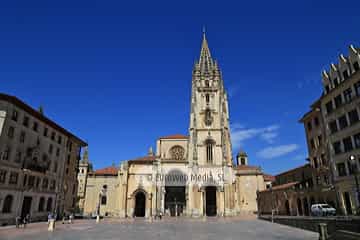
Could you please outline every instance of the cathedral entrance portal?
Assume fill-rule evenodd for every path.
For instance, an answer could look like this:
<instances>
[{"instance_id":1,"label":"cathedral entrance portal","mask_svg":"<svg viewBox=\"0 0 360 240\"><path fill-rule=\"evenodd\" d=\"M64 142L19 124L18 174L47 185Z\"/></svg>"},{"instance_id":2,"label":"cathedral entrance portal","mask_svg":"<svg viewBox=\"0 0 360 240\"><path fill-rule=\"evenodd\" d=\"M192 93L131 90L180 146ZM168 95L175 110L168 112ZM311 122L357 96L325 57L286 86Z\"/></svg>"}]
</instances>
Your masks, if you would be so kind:
<instances>
[{"instance_id":1,"label":"cathedral entrance portal","mask_svg":"<svg viewBox=\"0 0 360 240\"><path fill-rule=\"evenodd\" d=\"M183 215L186 205L185 190L185 186L168 186L170 187L165 187L165 192L166 190L165 197L165 212L171 216L179 216Z\"/></svg>"},{"instance_id":2,"label":"cathedral entrance portal","mask_svg":"<svg viewBox=\"0 0 360 240\"><path fill-rule=\"evenodd\" d=\"M217 211L216 194L216 187L210 186L212 187L206 187L206 216L215 216L217 215Z\"/></svg>"},{"instance_id":3,"label":"cathedral entrance portal","mask_svg":"<svg viewBox=\"0 0 360 240\"><path fill-rule=\"evenodd\" d=\"M145 211L146 203L145 205L146 199L146 197L144 193L142 192L138 192L135 196L135 211L134 213L135 217L145 217Z\"/></svg>"}]
</instances>

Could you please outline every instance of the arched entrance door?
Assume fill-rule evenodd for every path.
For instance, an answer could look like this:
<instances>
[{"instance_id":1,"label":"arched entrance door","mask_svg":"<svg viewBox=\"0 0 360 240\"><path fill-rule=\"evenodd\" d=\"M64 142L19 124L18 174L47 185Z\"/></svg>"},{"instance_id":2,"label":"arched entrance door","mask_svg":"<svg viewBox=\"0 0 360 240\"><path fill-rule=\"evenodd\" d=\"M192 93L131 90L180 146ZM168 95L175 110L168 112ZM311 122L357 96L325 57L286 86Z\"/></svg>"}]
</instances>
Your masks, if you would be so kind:
<instances>
[{"instance_id":1,"label":"arched entrance door","mask_svg":"<svg viewBox=\"0 0 360 240\"><path fill-rule=\"evenodd\" d=\"M206 193L205 197L206 201L205 203L206 205L206 216L216 216L217 214L217 210L216 193L216 187L210 186L212 187L206 187L205 191Z\"/></svg>"},{"instance_id":2,"label":"arched entrance door","mask_svg":"<svg viewBox=\"0 0 360 240\"><path fill-rule=\"evenodd\" d=\"M289 217L290 213L290 207L289 202L290 201L286 200L285 205L286 215L288 215Z\"/></svg>"},{"instance_id":3,"label":"arched entrance door","mask_svg":"<svg viewBox=\"0 0 360 240\"><path fill-rule=\"evenodd\" d=\"M134 216L137 217L145 217L146 198L145 194L142 192L137 192L135 196L135 209Z\"/></svg>"}]
</instances>

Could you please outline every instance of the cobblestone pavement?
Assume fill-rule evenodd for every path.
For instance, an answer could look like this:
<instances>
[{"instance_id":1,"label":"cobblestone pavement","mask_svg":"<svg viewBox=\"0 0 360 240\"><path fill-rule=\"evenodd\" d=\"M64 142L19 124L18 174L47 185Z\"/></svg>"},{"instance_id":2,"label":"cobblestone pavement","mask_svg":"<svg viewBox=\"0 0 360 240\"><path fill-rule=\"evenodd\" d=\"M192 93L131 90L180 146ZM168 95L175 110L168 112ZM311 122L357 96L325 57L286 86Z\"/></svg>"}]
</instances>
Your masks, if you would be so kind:
<instances>
[{"instance_id":1,"label":"cobblestone pavement","mask_svg":"<svg viewBox=\"0 0 360 240\"><path fill-rule=\"evenodd\" d=\"M21 239L31 240L83 240L101 239L110 240L114 239L121 240L181 240L193 239L200 240L226 240L230 239L251 240L255 239L266 240L297 240L304 239L313 240L318 239L318 234L311 232L272 223L255 219L243 218L224 218L190 219L179 219L173 218L169 219L157 220L152 221L140 219L133 220L107 219L98 224L93 220L78 220L73 225L57 223L55 232L47 232L47 223L35 223L28 225L26 229L17 229L13 227L0 227L0 240L7 240Z\"/></svg>"}]
</instances>

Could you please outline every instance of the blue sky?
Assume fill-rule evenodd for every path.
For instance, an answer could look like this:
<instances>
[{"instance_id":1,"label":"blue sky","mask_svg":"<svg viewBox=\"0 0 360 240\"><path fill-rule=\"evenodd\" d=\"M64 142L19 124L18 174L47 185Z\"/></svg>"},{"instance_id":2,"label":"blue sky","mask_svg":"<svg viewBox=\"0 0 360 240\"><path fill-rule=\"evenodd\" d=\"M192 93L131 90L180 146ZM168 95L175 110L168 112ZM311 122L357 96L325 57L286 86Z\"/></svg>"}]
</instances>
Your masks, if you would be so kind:
<instances>
[{"instance_id":1,"label":"blue sky","mask_svg":"<svg viewBox=\"0 0 360 240\"><path fill-rule=\"evenodd\" d=\"M0 6L0 91L17 96L36 108L42 104L47 116L89 142L90 157L96 169L144 155L150 146L155 147L155 141L159 136L177 133L188 134L190 91L192 67L200 52L202 26L206 26L209 45L213 55L219 62L230 98L230 115L233 134L234 154L241 148L248 152L250 164L262 166L265 172L274 174L305 163L307 152L303 126L297 121L309 109L309 105L321 94L321 69L327 69L331 62L336 62L340 53L347 54L349 43L359 46L360 33L358 25L360 21L358 1L335 2L327 1L188 1L86 1L1 1Z\"/></svg>"}]
</instances>

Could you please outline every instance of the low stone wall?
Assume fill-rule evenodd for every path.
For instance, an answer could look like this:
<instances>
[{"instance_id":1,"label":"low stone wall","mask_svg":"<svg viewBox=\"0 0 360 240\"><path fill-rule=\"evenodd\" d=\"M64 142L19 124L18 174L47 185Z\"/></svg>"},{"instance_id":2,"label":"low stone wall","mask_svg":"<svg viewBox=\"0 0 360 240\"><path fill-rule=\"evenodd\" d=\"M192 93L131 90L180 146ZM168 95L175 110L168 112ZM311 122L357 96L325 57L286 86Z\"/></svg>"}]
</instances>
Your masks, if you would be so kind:
<instances>
[{"instance_id":1,"label":"low stone wall","mask_svg":"<svg viewBox=\"0 0 360 240\"><path fill-rule=\"evenodd\" d=\"M344 231L340 230L342 231L337 231L333 234L330 236L329 240L359 240L360 238L360 233L356 233L347 231Z\"/></svg>"},{"instance_id":2,"label":"low stone wall","mask_svg":"<svg viewBox=\"0 0 360 240\"><path fill-rule=\"evenodd\" d=\"M295 227L315 232L319 231L318 227L320 223L326 223L328 228L329 236L339 230L344 230L346 231L360 233L360 218L356 217L316 217L306 217L278 216L274 216L274 222L277 223ZM271 221L271 216L259 216L259 218L267 221Z\"/></svg>"}]
</instances>

